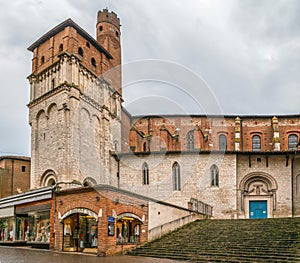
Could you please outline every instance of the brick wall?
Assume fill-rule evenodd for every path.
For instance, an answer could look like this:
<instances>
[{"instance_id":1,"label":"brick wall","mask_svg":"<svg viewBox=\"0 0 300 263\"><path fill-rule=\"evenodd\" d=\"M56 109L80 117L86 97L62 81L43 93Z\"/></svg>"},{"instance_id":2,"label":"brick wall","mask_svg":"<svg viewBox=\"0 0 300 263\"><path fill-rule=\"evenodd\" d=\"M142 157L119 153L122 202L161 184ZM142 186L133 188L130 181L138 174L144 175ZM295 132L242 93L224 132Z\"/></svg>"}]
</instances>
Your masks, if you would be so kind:
<instances>
[{"instance_id":1,"label":"brick wall","mask_svg":"<svg viewBox=\"0 0 300 263\"><path fill-rule=\"evenodd\" d=\"M102 190L98 188L84 188L86 189L74 190L66 190L58 193L56 197L57 209L56 218L57 222L60 222L58 215L64 216L64 214L73 209L78 208L86 208L98 215L98 246L97 250L99 255L108 255L116 253L122 249L121 245L116 245L116 234L113 236L107 236L108 222L108 217L113 215L114 210L118 216L124 213L132 213L144 220L142 223L140 231L140 241L144 242L148 240L148 205L147 201L138 198L131 195L124 194L120 191L111 191L107 189ZM55 248L57 250L62 250L63 228L63 224L57 224Z\"/></svg>"},{"instance_id":2,"label":"brick wall","mask_svg":"<svg viewBox=\"0 0 300 263\"><path fill-rule=\"evenodd\" d=\"M30 158L24 157L19 158L17 157L1 157L0 164L0 198L1 198L27 191L30 189Z\"/></svg>"}]
</instances>

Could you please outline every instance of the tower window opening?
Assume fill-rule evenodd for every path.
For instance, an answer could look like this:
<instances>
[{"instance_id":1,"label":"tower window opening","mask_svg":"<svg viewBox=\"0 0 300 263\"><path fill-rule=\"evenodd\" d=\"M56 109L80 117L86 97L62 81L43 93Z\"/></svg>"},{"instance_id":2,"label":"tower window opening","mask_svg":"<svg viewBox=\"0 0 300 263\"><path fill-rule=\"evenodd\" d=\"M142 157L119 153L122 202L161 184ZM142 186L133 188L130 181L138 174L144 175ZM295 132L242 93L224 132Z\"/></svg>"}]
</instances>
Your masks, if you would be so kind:
<instances>
[{"instance_id":1,"label":"tower window opening","mask_svg":"<svg viewBox=\"0 0 300 263\"><path fill-rule=\"evenodd\" d=\"M116 37L120 36L119 35L118 31L116 31Z\"/></svg>"},{"instance_id":2,"label":"tower window opening","mask_svg":"<svg viewBox=\"0 0 300 263\"><path fill-rule=\"evenodd\" d=\"M86 45L89 49L90 47L90 43L88 42L86 42Z\"/></svg>"},{"instance_id":3,"label":"tower window opening","mask_svg":"<svg viewBox=\"0 0 300 263\"><path fill-rule=\"evenodd\" d=\"M41 58L41 64L42 66L45 62L45 57L43 55Z\"/></svg>"},{"instance_id":4,"label":"tower window opening","mask_svg":"<svg viewBox=\"0 0 300 263\"><path fill-rule=\"evenodd\" d=\"M78 54L82 56L83 56L83 50L80 46L78 49Z\"/></svg>"},{"instance_id":5,"label":"tower window opening","mask_svg":"<svg viewBox=\"0 0 300 263\"><path fill-rule=\"evenodd\" d=\"M22 166L21 168L22 172L25 172L26 170L26 166Z\"/></svg>"},{"instance_id":6,"label":"tower window opening","mask_svg":"<svg viewBox=\"0 0 300 263\"><path fill-rule=\"evenodd\" d=\"M59 47L59 52L62 52L63 50L63 44L60 44Z\"/></svg>"},{"instance_id":7,"label":"tower window opening","mask_svg":"<svg viewBox=\"0 0 300 263\"><path fill-rule=\"evenodd\" d=\"M54 89L55 87L55 81L54 77L51 81L51 89Z\"/></svg>"},{"instance_id":8,"label":"tower window opening","mask_svg":"<svg viewBox=\"0 0 300 263\"><path fill-rule=\"evenodd\" d=\"M93 58L91 59L91 63L95 68L96 66L96 62L95 58Z\"/></svg>"},{"instance_id":9,"label":"tower window opening","mask_svg":"<svg viewBox=\"0 0 300 263\"><path fill-rule=\"evenodd\" d=\"M100 32L103 31L103 26L100 26L99 29Z\"/></svg>"}]
</instances>

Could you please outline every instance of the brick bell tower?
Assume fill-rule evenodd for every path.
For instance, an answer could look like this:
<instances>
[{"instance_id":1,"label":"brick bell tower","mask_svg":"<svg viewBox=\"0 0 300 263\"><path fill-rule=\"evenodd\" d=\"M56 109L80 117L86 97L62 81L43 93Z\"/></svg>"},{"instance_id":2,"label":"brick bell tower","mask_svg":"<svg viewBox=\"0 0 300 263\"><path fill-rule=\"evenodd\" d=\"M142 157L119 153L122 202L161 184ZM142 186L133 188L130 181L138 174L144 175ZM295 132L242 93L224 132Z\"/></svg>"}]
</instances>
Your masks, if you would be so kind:
<instances>
[{"instance_id":1,"label":"brick bell tower","mask_svg":"<svg viewBox=\"0 0 300 263\"><path fill-rule=\"evenodd\" d=\"M73 187L80 185L91 185L100 184L117 185L117 164L111 153L119 149L121 140L121 105L122 101L121 88L121 67L120 22L115 13L109 13L106 9L98 13L96 39L90 35L71 19L67 19L53 28L33 43L28 49L33 53L32 64L32 72L28 78L30 83L29 122L31 126L31 188L38 188L58 184L63 187Z\"/></svg>"},{"instance_id":2,"label":"brick bell tower","mask_svg":"<svg viewBox=\"0 0 300 263\"><path fill-rule=\"evenodd\" d=\"M106 79L110 79L112 81L112 85L122 96L121 79L121 45L120 40L121 34L120 27L121 27L119 18L117 16L114 12L110 12L106 9L102 9L104 10L98 12L97 22L96 27L96 32L97 40L100 44L102 46L111 54L113 58L111 62L113 66L112 69L105 73Z\"/></svg>"}]
</instances>

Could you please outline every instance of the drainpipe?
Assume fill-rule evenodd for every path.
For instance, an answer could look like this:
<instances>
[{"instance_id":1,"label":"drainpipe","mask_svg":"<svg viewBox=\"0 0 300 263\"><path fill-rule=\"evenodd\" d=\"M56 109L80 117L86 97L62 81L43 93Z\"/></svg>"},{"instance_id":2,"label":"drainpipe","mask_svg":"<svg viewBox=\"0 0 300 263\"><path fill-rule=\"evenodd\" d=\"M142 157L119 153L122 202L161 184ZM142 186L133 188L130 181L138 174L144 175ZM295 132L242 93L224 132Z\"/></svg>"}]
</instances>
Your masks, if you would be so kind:
<instances>
[{"instance_id":1,"label":"drainpipe","mask_svg":"<svg viewBox=\"0 0 300 263\"><path fill-rule=\"evenodd\" d=\"M292 217L296 216L295 215L294 199L294 166L295 154L292 158L291 163L291 190L292 206Z\"/></svg>"}]
</instances>

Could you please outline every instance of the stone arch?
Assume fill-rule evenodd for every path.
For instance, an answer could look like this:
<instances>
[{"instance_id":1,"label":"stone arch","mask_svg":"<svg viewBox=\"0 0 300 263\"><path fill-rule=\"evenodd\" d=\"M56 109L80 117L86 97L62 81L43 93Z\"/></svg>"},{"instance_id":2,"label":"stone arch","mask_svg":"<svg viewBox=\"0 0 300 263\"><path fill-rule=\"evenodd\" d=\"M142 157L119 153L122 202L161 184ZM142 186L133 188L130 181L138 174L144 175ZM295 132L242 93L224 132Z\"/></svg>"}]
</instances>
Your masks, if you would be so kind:
<instances>
[{"instance_id":1,"label":"stone arch","mask_svg":"<svg viewBox=\"0 0 300 263\"><path fill-rule=\"evenodd\" d=\"M42 187L55 185L57 182L57 176L55 172L56 171L54 171L50 169L48 170L46 170L43 174L40 180L40 186Z\"/></svg>"},{"instance_id":2,"label":"stone arch","mask_svg":"<svg viewBox=\"0 0 300 263\"><path fill-rule=\"evenodd\" d=\"M97 185L97 183L95 179L90 177L86 177L83 182L83 185L86 187L92 187L96 185Z\"/></svg>"},{"instance_id":3,"label":"stone arch","mask_svg":"<svg viewBox=\"0 0 300 263\"><path fill-rule=\"evenodd\" d=\"M44 116L42 115L46 116L45 110L43 109L42 109L39 111L38 112L36 115L36 121L37 121L41 118Z\"/></svg>"},{"instance_id":4,"label":"stone arch","mask_svg":"<svg viewBox=\"0 0 300 263\"><path fill-rule=\"evenodd\" d=\"M51 113L54 112L56 113L57 111L57 104L56 103L52 103L48 106L47 110L47 114L50 118Z\"/></svg>"},{"instance_id":5,"label":"stone arch","mask_svg":"<svg viewBox=\"0 0 300 263\"><path fill-rule=\"evenodd\" d=\"M246 218L250 217L250 203L254 201L263 201L267 203L267 217L273 217L274 211L276 210L277 202L276 197L278 185L274 177L269 174L262 172L252 172L254 173L247 174L241 181L239 185L239 189L241 194L240 197L240 210L244 213Z\"/></svg>"},{"instance_id":6,"label":"stone arch","mask_svg":"<svg viewBox=\"0 0 300 263\"><path fill-rule=\"evenodd\" d=\"M245 176L241 181L239 185L239 189L243 191L247 191L252 183L256 181L260 181L265 183L268 188L269 191L276 191L278 187L278 185L275 179L270 175L266 173L260 172L254 172Z\"/></svg>"}]
</instances>

